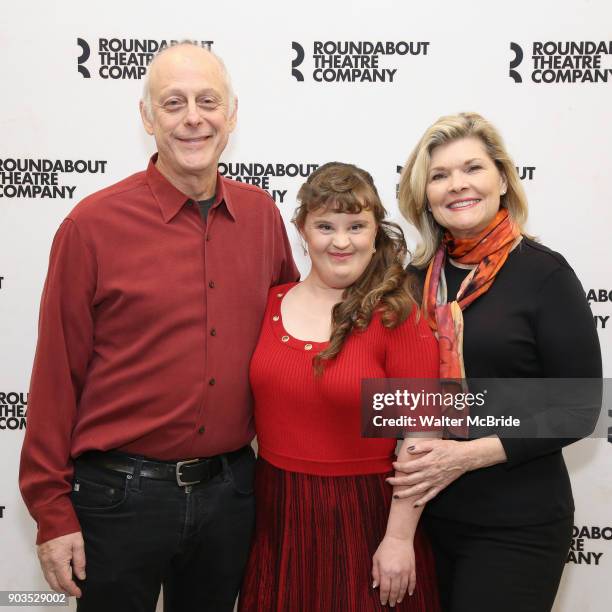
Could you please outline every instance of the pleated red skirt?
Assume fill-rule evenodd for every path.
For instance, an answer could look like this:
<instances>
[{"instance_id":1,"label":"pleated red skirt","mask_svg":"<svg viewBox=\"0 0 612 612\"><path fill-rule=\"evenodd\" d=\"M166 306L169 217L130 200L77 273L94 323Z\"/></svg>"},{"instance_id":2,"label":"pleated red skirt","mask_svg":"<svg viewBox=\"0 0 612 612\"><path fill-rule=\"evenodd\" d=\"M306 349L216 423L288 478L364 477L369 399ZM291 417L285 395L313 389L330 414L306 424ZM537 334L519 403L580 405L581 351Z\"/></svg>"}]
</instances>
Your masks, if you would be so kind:
<instances>
[{"instance_id":1,"label":"pleated red skirt","mask_svg":"<svg viewBox=\"0 0 612 612\"><path fill-rule=\"evenodd\" d=\"M365 612L390 610L380 604L378 590L372 589L372 557L385 533L392 491L385 479L389 474L325 477L285 471L277 468L260 458L257 463L256 480L256 529L239 601L239 612ZM399 612L439 612L439 606L432 552L422 530L418 527L415 539L417 585L412 597L407 596L395 609Z\"/></svg>"}]
</instances>

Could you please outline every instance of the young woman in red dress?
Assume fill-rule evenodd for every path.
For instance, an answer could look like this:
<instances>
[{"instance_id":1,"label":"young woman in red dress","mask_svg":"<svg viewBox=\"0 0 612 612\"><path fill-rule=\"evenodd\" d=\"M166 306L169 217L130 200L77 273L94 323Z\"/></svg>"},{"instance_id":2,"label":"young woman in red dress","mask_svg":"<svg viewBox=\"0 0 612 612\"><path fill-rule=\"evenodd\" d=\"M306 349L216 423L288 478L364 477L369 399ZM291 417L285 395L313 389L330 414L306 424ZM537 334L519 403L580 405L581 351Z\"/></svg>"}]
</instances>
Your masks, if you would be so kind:
<instances>
[{"instance_id":1,"label":"young woman in red dress","mask_svg":"<svg viewBox=\"0 0 612 612\"><path fill-rule=\"evenodd\" d=\"M307 246L313 268L304 281L271 289L259 341L252 360L250 376L255 400L255 417L259 448L256 479L256 531L239 603L240 612L380 611L388 605L403 611L437 612L438 600L431 552L418 524L422 507L415 507L414 500L392 498L393 490L386 482L395 454L396 440L361 438L360 395L362 378L432 378L438 375L438 346L415 304L404 270L406 247L401 229L385 220L385 212L370 174L352 165L330 162L313 173L299 191L295 223ZM410 462L410 437L403 442L398 459Z\"/></svg>"}]
</instances>

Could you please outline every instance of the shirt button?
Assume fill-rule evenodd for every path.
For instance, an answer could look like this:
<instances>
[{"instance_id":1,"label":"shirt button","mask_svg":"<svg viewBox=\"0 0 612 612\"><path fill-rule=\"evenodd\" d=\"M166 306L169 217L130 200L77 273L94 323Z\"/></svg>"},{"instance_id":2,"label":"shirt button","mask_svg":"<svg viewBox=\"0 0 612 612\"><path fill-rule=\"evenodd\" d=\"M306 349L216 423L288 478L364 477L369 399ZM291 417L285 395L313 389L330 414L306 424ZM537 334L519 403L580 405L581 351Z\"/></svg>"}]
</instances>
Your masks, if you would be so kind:
<instances>
[{"instance_id":1,"label":"shirt button","mask_svg":"<svg viewBox=\"0 0 612 612\"><path fill-rule=\"evenodd\" d=\"M285 335L281 337L281 340L284 342L288 342L289 340L289 336Z\"/></svg>"},{"instance_id":2,"label":"shirt button","mask_svg":"<svg viewBox=\"0 0 612 612\"><path fill-rule=\"evenodd\" d=\"M191 200L189 200L186 202L187 206L191 206L193 205L193 201Z\"/></svg>"},{"instance_id":3,"label":"shirt button","mask_svg":"<svg viewBox=\"0 0 612 612\"><path fill-rule=\"evenodd\" d=\"M307 351L312 349L312 344L308 343L306 345L305 343L304 349L307 350Z\"/></svg>"},{"instance_id":4,"label":"shirt button","mask_svg":"<svg viewBox=\"0 0 612 612\"><path fill-rule=\"evenodd\" d=\"M214 281L211 280L208 284L209 288L214 288L215 286L215 285Z\"/></svg>"},{"instance_id":5,"label":"shirt button","mask_svg":"<svg viewBox=\"0 0 612 612\"><path fill-rule=\"evenodd\" d=\"M205 432L205 428L206 427L203 426L199 427L198 432L199 434L203 434Z\"/></svg>"},{"instance_id":6,"label":"shirt button","mask_svg":"<svg viewBox=\"0 0 612 612\"><path fill-rule=\"evenodd\" d=\"M272 320L276 322L279 321L279 315L274 315L272 318Z\"/></svg>"},{"instance_id":7,"label":"shirt button","mask_svg":"<svg viewBox=\"0 0 612 612\"><path fill-rule=\"evenodd\" d=\"M216 329L214 328L213 327L210 331L210 335L212 336L216 336Z\"/></svg>"},{"instance_id":8,"label":"shirt button","mask_svg":"<svg viewBox=\"0 0 612 612\"><path fill-rule=\"evenodd\" d=\"M210 380L209 378L209 384L210 386L214 386L216 382L215 378L211 378Z\"/></svg>"},{"instance_id":9,"label":"shirt button","mask_svg":"<svg viewBox=\"0 0 612 612\"><path fill-rule=\"evenodd\" d=\"M283 293L279 293L281 292L277 293L277 297L280 298L283 296Z\"/></svg>"}]
</instances>

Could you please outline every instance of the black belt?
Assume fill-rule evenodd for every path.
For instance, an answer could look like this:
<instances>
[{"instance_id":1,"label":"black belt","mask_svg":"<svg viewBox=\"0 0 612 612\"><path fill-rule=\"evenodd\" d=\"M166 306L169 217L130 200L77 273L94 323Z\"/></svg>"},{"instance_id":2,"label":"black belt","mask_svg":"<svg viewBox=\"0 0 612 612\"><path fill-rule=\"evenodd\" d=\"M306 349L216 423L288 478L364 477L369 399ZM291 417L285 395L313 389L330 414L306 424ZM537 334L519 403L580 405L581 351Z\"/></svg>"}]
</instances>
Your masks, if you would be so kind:
<instances>
[{"instance_id":1,"label":"black belt","mask_svg":"<svg viewBox=\"0 0 612 612\"><path fill-rule=\"evenodd\" d=\"M106 452L98 451L88 451L76 459L77 463L82 462L99 467L130 475L136 475L138 464L141 460L139 475L143 477L159 480L175 481L179 486L193 485L210 480L223 471L222 457L225 456L230 464L251 450L249 445L237 450L208 458L196 459L174 462L164 462L141 458L111 451Z\"/></svg>"}]
</instances>

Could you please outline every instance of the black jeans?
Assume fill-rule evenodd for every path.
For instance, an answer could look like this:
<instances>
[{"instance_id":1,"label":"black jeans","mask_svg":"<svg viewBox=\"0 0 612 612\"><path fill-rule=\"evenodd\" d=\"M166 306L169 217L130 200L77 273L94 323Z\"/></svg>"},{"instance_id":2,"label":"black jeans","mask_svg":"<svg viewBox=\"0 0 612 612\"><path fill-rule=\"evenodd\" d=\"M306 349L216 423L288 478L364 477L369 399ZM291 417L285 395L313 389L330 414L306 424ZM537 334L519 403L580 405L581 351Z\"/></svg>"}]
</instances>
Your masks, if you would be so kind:
<instances>
[{"instance_id":1,"label":"black jeans","mask_svg":"<svg viewBox=\"0 0 612 612\"><path fill-rule=\"evenodd\" d=\"M495 527L472 524L426 516L425 523L434 552L442 612L549 612L553 605L570 546L573 521L573 516L549 523L525 526Z\"/></svg>"},{"instance_id":2,"label":"black jeans","mask_svg":"<svg viewBox=\"0 0 612 612\"><path fill-rule=\"evenodd\" d=\"M174 482L125 475L76 460L72 498L82 529L85 542L86 579L78 584L84 593L77 605L78 612L153 612L163 583L164 612L231 612L240 586L248 554L254 523L254 497L253 493L254 455L252 451L243 454L229 465L223 456L223 472L210 480L190 487L180 487Z\"/></svg>"}]
</instances>

